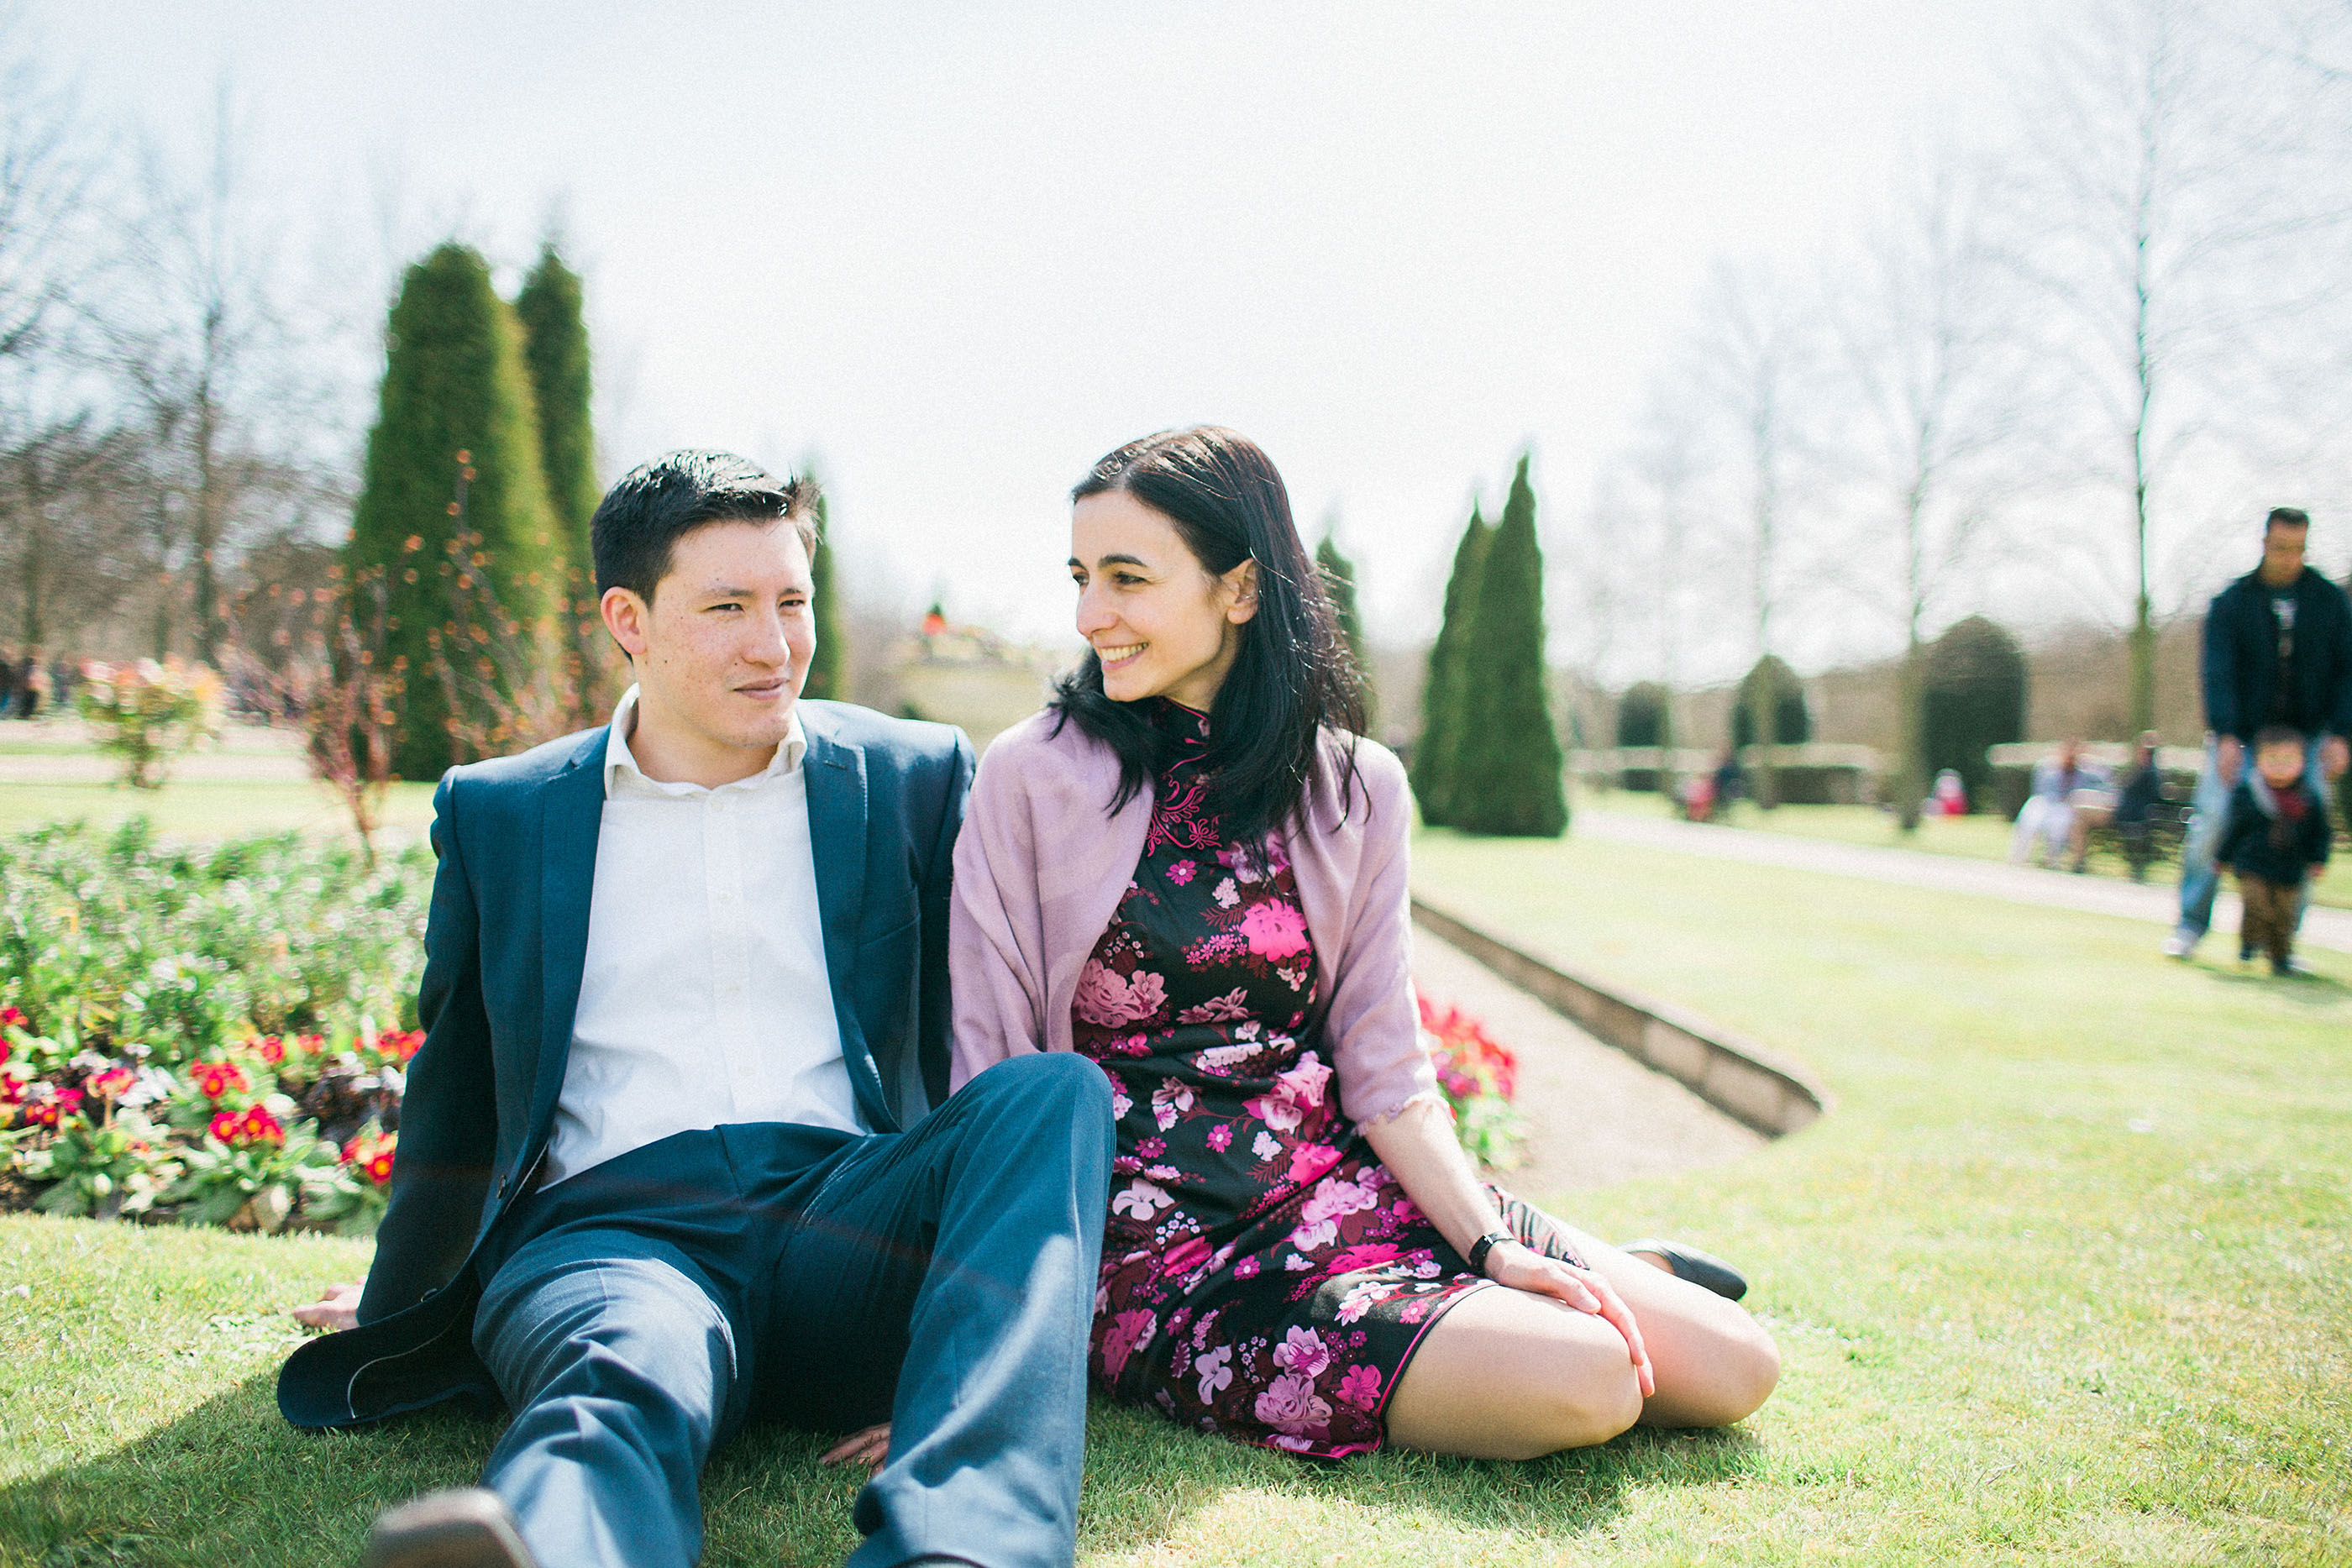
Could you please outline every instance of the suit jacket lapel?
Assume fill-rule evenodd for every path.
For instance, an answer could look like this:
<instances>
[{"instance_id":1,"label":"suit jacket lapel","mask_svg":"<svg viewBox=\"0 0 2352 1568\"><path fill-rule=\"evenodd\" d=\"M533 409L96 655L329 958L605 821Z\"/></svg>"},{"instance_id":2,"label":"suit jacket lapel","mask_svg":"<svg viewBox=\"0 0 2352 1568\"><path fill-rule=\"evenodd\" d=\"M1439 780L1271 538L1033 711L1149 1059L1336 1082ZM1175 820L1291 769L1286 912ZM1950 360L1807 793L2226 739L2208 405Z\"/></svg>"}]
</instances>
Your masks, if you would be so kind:
<instances>
[{"instance_id":1,"label":"suit jacket lapel","mask_svg":"<svg viewBox=\"0 0 2352 1568\"><path fill-rule=\"evenodd\" d=\"M853 961L863 913L868 808L866 760L862 748L836 738L820 709L803 706L800 712L807 747L803 765L814 864L828 977L853 1088L872 1126L891 1131L897 1126L854 1004Z\"/></svg>"},{"instance_id":2,"label":"suit jacket lapel","mask_svg":"<svg viewBox=\"0 0 2352 1568\"><path fill-rule=\"evenodd\" d=\"M534 1080L530 1136L536 1137L545 1125L561 1090L583 970L603 804L606 730L598 730L583 743L564 769L541 788L541 1031Z\"/></svg>"}]
</instances>

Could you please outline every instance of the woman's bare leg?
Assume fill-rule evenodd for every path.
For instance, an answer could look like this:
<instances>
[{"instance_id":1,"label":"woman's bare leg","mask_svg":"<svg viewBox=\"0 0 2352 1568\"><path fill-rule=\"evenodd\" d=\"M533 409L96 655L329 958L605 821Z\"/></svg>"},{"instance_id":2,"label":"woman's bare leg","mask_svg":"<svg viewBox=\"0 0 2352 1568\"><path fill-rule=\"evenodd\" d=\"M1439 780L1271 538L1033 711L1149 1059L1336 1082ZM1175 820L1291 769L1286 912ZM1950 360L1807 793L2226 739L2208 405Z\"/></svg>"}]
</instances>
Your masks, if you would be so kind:
<instances>
[{"instance_id":1,"label":"woman's bare leg","mask_svg":"<svg viewBox=\"0 0 2352 1568\"><path fill-rule=\"evenodd\" d=\"M1759 1407L1777 1382L1780 1360L1769 1335L1739 1306L1554 1219L1554 1222L1633 1312L1651 1360L1657 1389L1646 1401L1640 1396L1623 1338L1603 1320L1528 1292L1497 1288L1478 1291L1457 1303L1429 1331L1387 1406L1388 1437L1402 1447L1480 1458L1521 1458L1605 1441L1635 1422L1662 1427L1732 1425Z\"/></svg>"},{"instance_id":2,"label":"woman's bare leg","mask_svg":"<svg viewBox=\"0 0 2352 1568\"><path fill-rule=\"evenodd\" d=\"M1634 1423L1643 1405L1625 1339L1608 1322L1535 1293L1496 1287L1476 1291L1456 1302L1425 1334L1387 1406L1386 1425L1389 1440L1406 1448L1477 1458L1520 1459L1606 1441Z\"/></svg>"}]
</instances>

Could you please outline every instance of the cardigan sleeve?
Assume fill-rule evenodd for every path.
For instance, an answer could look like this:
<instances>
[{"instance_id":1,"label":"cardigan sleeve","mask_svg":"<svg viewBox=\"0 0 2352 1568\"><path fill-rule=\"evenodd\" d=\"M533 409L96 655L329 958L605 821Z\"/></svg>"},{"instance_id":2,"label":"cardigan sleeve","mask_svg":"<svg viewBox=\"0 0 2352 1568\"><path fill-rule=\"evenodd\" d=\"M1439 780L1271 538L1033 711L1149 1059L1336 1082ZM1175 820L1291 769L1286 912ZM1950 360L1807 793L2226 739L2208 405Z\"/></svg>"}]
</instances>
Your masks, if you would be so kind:
<instances>
[{"instance_id":1,"label":"cardigan sleeve","mask_svg":"<svg viewBox=\"0 0 2352 1568\"><path fill-rule=\"evenodd\" d=\"M1356 764L1360 783L1344 826L1327 831L1360 833L1360 853L1349 872L1344 936L1331 963L1332 996L1325 1023L1342 1111L1360 1126L1390 1120L1415 1102L1436 1098L1436 1076L1421 1025L1410 964L1409 810L1402 767L1386 749L1360 741Z\"/></svg>"},{"instance_id":2,"label":"cardigan sleeve","mask_svg":"<svg viewBox=\"0 0 2352 1568\"><path fill-rule=\"evenodd\" d=\"M1016 765L994 747L979 768L955 851L950 924L950 964L954 1033L950 1066L951 1090L996 1061L1043 1049L1046 974L1033 818Z\"/></svg>"}]
</instances>

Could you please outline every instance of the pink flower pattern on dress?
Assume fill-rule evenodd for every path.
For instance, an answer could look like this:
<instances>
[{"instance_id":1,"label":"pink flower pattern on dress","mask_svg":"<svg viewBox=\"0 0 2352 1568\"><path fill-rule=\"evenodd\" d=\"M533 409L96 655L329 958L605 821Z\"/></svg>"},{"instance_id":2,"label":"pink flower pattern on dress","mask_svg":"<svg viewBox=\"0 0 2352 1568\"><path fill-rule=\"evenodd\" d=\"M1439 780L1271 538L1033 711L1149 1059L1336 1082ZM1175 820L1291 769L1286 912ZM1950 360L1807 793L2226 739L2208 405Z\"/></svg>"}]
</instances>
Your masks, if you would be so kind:
<instances>
[{"instance_id":1,"label":"pink flower pattern on dress","mask_svg":"<svg viewBox=\"0 0 2352 1568\"><path fill-rule=\"evenodd\" d=\"M1255 844L1227 844L1198 774L1206 732L1201 716L1163 700L1154 716L1171 760L1156 778L1154 819L1132 883L1083 970L1072 1014L1077 1049L1105 1066L1113 1084L1118 1143L1092 1341L1092 1373L1116 1398L1154 1406L1180 1422L1284 1451L1332 1458L1381 1446L1385 1404L1428 1323L1465 1293L1482 1288L1343 1116L1317 1012L1316 950L1280 835ZM1538 1214L1497 1191L1507 1223L1536 1245L1573 1260L1575 1253Z\"/></svg>"}]
</instances>

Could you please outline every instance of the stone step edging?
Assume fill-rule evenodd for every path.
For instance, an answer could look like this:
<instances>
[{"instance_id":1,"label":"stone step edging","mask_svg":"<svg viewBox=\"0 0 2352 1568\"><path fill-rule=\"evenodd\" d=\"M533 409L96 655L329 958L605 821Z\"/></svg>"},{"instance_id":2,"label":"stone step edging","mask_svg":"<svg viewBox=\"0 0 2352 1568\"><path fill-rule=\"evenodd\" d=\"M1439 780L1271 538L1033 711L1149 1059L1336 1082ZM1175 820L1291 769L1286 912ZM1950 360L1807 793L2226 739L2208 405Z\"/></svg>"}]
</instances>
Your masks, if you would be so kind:
<instances>
[{"instance_id":1,"label":"stone step edging","mask_svg":"<svg viewBox=\"0 0 2352 1568\"><path fill-rule=\"evenodd\" d=\"M1759 1044L1680 1008L1609 985L1520 949L1468 924L1458 915L1416 895L1411 900L1413 919L1601 1040L1673 1079L1734 1119L1769 1137L1783 1135L1811 1124L1829 1109L1832 1100L1801 1066Z\"/></svg>"}]
</instances>

